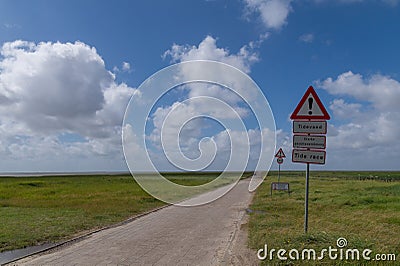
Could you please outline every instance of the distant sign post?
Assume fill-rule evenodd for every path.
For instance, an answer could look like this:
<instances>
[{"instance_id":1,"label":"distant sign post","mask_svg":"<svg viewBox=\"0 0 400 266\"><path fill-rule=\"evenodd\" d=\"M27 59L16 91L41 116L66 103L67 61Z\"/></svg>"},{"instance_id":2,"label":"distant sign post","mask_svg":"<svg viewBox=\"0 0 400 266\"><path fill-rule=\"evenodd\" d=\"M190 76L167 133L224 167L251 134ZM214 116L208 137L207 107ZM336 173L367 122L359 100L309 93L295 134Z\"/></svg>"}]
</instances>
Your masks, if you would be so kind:
<instances>
[{"instance_id":1,"label":"distant sign post","mask_svg":"<svg viewBox=\"0 0 400 266\"><path fill-rule=\"evenodd\" d=\"M326 120L330 120L330 117L312 86L311 85L301 99L299 103L290 117L293 121L293 139L292 162L299 163L307 163L306 174L305 203L304 230L306 234L308 230L308 206L309 184L309 164L325 164L326 156L326 141L327 125Z\"/></svg>"},{"instance_id":2,"label":"distant sign post","mask_svg":"<svg viewBox=\"0 0 400 266\"><path fill-rule=\"evenodd\" d=\"M275 157L277 158L278 168L279 166L278 171L278 184L280 180L280 166L283 162L283 158L287 158L286 157L281 147L276 154Z\"/></svg>"},{"instance_id":3,"label":"distant sign post","mask_svg":"<svg viewBox=\"0 0 400 266\"><path fill-rule=\"evenodd\" d=\"M278 182L272 182L271 185L271 197L272 195L272 191L275 190L281 191L283 190L287 190L290 196L289 183L283 182L285 183L281 183L280 180L280 167L283 162L283 158L286 158L286 156L283 151L281 147L275 155L276 159L277 157L278 169Z\"/></svg>"}]
</instances>

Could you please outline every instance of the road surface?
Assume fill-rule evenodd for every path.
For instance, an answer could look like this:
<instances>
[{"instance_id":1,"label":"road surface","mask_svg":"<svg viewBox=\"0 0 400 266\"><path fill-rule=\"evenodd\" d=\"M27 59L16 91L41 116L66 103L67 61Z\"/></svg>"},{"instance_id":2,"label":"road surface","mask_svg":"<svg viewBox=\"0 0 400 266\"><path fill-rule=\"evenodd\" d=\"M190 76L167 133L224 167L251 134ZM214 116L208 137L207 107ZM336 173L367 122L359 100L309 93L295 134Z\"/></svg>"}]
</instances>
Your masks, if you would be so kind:
<instances>
[{"instance_id":1,"label":"road surface","mask_svg":"<svg viewBox=\"0 0 400 266\"><path fill-rule=\"evenodd\" d=\"M82 240L52 251L47 254L41 254L29 257L16 262L11 265L159 265L257 265L256 254L246 248L246 242L247 236L246 232L240 229L242 224L246 223L247 217L245 210L251 201L252 194L248 192L249 180L242 180L228 193L220 199L205 205L194 207L186 207L170 206L144 216L126 224L95 233Z\"/></svg>"}]
</instances>

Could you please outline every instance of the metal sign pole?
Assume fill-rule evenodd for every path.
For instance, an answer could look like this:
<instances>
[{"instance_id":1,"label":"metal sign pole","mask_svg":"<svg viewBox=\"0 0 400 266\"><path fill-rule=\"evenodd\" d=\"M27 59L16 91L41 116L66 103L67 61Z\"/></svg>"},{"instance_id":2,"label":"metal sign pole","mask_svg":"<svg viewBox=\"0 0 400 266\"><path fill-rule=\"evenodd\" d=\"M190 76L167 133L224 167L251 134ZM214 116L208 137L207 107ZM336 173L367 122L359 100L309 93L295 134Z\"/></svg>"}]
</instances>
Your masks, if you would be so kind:
<instances>
[{"instance_id":1,"label":"metal sign pole","mask_svg":"<svg viewBox=\"0 0 400 266\"><path fill-rule=\"evenodd\" d=\"M280 164L278 164L279 168L278 169L278 183L280 183Z\"/></svg>"},{"instance_id":2,"label":"metal sign pole","mask_svg":"<svg viewBox=\"0 0 400 266\"><path fill-rule=\"evenodd\" d=\"M326 154L326 136L314 135L317 134L327 134L327 120L331 119L324 106L312 86L310 86L289 118L293 120L293 139L292 162L301 163L307 163L307 168L306 172L305 203L304 232L307 233L308 229L308 208L309 186L309 164L325 164ZM294 133L305 133L308 135L301 134L300 136Z\"/></svg>"},{"instance_id":3,"label":"metal sign pole","mask_svg":"<svg viewBox=\"0 0 400 266\"><path fill-rule=\"evenodd\" d=\"M306 175L306 179L305 196L305 209L304 226L304 232L307 233L308 229L308 204L309 186L309 163L307 163Z\"/></svg>"}]
</instances>

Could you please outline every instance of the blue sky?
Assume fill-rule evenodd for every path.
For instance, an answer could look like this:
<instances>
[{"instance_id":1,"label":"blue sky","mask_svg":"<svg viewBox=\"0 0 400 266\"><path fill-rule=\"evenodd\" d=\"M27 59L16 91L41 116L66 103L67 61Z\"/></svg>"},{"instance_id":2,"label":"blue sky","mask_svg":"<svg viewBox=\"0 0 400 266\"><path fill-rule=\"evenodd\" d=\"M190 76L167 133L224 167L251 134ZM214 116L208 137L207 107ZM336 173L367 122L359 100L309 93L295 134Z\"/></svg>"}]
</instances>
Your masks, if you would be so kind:
<instances>
[{"instance_id":1,"label":"blue sky","mask_svg":"<svg viewBox=\"0 0 400 266\"><path fill-rule=\"evenodd\" d=\"M331 116L328 132L327 165L313 167L317 169L399 170L400 147L399 143L400 95L400 27L400 2L396 0L342 0L338 1L318 0L293 1L289 0L195 1L13 1L0 2L0 102L0 163L2 171L42 171L125 170L120 137L122 118L128 99L140 95L139 85L155 72L171 64L191 59L208 59L231 63L245 72L258 84L270 104L276 123L278 147L283 147L287 156L291 150L291 124L289 117L309 85L313 85ZM288 157L282 167L288 169L303 169L304 165L291 163Z\"/></svg>"}]
</instances>

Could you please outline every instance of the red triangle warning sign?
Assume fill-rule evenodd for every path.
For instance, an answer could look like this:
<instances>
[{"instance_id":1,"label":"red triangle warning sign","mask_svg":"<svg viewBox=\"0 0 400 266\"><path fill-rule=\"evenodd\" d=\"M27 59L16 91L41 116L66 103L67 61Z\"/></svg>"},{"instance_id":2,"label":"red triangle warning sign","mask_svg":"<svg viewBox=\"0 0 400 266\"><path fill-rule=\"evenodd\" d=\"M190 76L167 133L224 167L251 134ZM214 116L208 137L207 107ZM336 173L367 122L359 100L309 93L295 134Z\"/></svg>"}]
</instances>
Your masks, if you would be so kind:
<instances>
[{"instance_id":1,"label":"red triangle warning sign","mask_svg":"<svg viewBox=\"0 0 400 266\"><path fill-rule=\"evenodd\" d=\"M286 158L286 157L281 147L276 154L275 157L280 158Z\"/></svg>"},{"instance_id":2,"label":"red triangle warning sign","mask_svg":"<svg viewBox=\"0 0 400 266\"><path fill-rule=\"evenodd\" d=\"M304 119L329 120L330 117L324 106L320 100L313 87L311 85L301 99L299 103L290 117L291 120L298 119Z\"/></svg>"}]
</instances>

